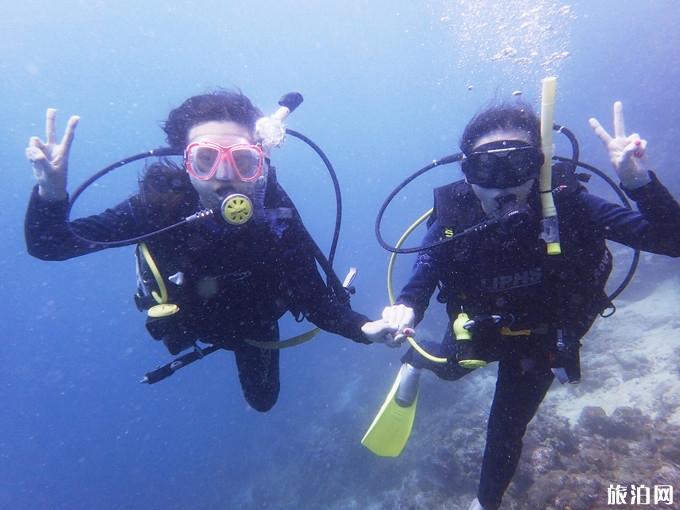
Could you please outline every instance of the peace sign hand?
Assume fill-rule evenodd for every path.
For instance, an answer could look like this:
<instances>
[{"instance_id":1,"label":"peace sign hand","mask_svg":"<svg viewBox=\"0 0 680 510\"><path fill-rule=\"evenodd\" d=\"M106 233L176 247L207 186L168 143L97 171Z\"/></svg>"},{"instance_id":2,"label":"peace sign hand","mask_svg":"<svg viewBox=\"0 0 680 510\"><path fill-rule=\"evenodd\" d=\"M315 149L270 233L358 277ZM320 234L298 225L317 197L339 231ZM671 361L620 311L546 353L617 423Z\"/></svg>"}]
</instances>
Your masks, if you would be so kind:
<instances>
[{"instance_id":1,"label":"peace sign hand","mask_svg":"<svg viewBox=\"0 0 680 510\"><path fill-rule=\"evenodd\" d=\"M42 198L55 201L64 199L67 195L66 187L69 153L74 137L75 129L80 119L78 116L71 116L68 121L66 129L61 142L57 144L55 123L56 117L56 109L48 108L46 112L46 141L42 141L38 136L31 137L26 151L26 156L32 165L34 174L39 186L39 193Z\"/></svg>"},{"instance_id":2,"label":"peace sign hand","mask_svg":"<svg viewBox=\"0 0 680 510\"><path fill-rule=\"evenodd\" d=\"M625 129L622 102L616 101L613 106L614 138L609 134L594 117L589 119L589 124L608 149L611 161L623 186L629 189L634 189L649 183L651 179L647 170L645 154L647 145L647 141L643 139L636 133L626 136Z\"/></svg>"}]
</instances>

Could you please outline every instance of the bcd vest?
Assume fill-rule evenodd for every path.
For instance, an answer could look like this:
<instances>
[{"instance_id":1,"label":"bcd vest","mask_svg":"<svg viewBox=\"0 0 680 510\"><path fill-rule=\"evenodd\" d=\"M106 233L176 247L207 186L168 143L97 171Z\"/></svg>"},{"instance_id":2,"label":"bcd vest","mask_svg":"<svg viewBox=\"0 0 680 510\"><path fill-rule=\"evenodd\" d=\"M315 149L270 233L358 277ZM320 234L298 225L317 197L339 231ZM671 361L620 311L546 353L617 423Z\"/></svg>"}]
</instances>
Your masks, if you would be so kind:
<instances>
[{"instance_id":1,"label":"bcd vest","mask_svg":"<svg viewBox=\"0 0 680 510\"><path fill-rule=\"evenodd\" d=\"M589 329L597 316L610 305L603 288L612 269L612 258L603 236L594 229L579 198L586 190L578 181L570 164L559 164L553 168L554 197L558 213L562 254L555 256L547 255L544 242L539 238L540 224L538 215L518 227L505 231L502 226L483 232L466 236L429 250L430 263L439 267L442 287L437 299L446 304L449 316L453 318L463 309L470 315L511 314L516 320L512 330L546 327L567 330L572 338L580 339ZM434 190L434 212L429 225L437 221L439 241L486 220L480 204L467 182L459 181ZM537 193L529 199L533 211L540 210Z\"/></svg>"},{"instance_id":2,"label":"bcd vest","mask_svg":"<svg viewBox=\"0 0 680 510\"><path fill-rule=\"evenodd\" d=\"M166 288L167 302L177 305L179 311L164 317L147 317L147 329L153 338L164 341L171 353L175 354L198 340L210 339L218 335L228 336L231 331L267 327L289 309L287 284L281 260L285 257L285 244L282 239L291 223L299 220L288 197L276 182L268 183L267 202L270 209L281 212L280 217L259 221L254 220L241 227L228 226L213 218L200 223L184 225L150 239L146 244ZM137 252L138 291L135 298L139 310L146 310L158 303L151 293L161 294L150 267L138 246Z\"/></svg>"}]
</instances>

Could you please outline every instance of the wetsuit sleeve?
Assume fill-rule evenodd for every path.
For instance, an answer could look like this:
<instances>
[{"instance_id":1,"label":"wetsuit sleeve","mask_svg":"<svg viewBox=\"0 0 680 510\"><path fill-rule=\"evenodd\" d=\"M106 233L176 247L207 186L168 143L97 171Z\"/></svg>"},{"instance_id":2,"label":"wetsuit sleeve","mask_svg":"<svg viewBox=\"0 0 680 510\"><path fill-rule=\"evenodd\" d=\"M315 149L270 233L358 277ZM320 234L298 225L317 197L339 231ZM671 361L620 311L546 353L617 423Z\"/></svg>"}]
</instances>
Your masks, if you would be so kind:
<instances>
[{"instance_id":1,"label":"wetsuit sleeve","mask_svg":"<svg viewBox=\"0 0 680 510\"><path fill-rule=\"evenodd\" d=\"M439 272L439 268L432 250L426 250L418 253L409 281L403 288L396 301L397 304L403 304L414 309L415 315L415 324L419 323L422 319L429 304L430 299L440 279ZM425 245L439 240L438 233L441 229L437 220L431 226L425 236L422 244Z\"/></svg>"},{"instance_id":2,"label":"wetsuit sleeve","mask_svg":"<svg viewBox=\"0 0 680 510\"><path fill-rule=\"evenodd\" d=\"M110 241L134 237L144 232L144 227L138 220L134 205L138 199L134 197L100 214L68 222L67 218L68 198L61 201L48 201L39 197L37 185L32 192L25 218L24 228L26 245L29 254L43 260L64 260L104 249L103 246L85 241L77 236L98 241Z\"/></svg>"},{"instance_id":3,"label":"wetsuit sleeve","mask_svg":"<svg viewBox=\"0 0 680 510\"><path fill-rule=\"evenodd\" d=\"M299 225L292 225L286 235L286 249L284 254L283 267L286 272L292 299L292 309L301 312L310 321L322 329L345 337L361 343L370 343L361 332L361 326L370 320L367 317L352 310L349 305L342 304L333 298L318 270L308 236Z\"/></svg>"},{"instance_id":4,"label":"wetsuit sleeve","mask_svg":"<svg viewBox=\"0 0 680 510\"><path fill-rule=\"evenodd\" d=\"M675 257L680 257L680 206L665 187L661 184L654 173L650 171L651 182L639 188L632 190L624 189L629 197L637 203L638 211L631 210L588 193L582 195L591 217L598 227L602 228L606 238L640 250Z\"/></svg>"}]
</instances>

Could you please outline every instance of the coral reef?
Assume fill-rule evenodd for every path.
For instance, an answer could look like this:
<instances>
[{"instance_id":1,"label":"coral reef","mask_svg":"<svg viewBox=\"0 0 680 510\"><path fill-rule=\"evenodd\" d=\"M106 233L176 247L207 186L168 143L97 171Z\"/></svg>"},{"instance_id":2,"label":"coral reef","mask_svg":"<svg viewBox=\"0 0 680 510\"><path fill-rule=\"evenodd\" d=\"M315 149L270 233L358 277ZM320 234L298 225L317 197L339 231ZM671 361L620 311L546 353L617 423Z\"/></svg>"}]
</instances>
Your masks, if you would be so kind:
<instances>
[{"instance_id":1,"label":"coral reef","mask_svg":"<svg viewBox=\"0 0 680 510\"><path fill-rule=\"evenodd\" d=\"M658 484L669 484L680 488L680 447L677 442L680 427L661 420L653 421L639 410L629 407L620 407L608 416L601 407L590 406L584 408L576 425L571 427L568 421L551 411L538 416L527 434L522 462L507 497L509 509L582 510L607 507L607 490L609 486L618 484L625 486L644 484L649 487Z\"/></svg>"}]
</instances>

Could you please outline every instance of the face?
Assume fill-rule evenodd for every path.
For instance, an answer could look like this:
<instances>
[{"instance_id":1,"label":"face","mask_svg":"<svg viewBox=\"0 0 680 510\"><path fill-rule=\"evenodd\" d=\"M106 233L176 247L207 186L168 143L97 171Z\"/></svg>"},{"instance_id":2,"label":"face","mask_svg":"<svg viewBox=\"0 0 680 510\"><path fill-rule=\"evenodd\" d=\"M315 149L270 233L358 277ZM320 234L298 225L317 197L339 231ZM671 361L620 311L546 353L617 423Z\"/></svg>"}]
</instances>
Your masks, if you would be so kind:
<instances>
[{"instance_id":1,"label":"face","mask_svg":"<svg viewBox=\"0 0 680 510\"><path fill-rule=\"evenodd\" d=\"M190 174L189 175L192 184L199 196L202 206L208 208L218 207L226 196L233 193L240 193L250 196L255 189L256 183L242 181L224 158L220 163L215 175L207 180L201 180ZM207 142L226 147L238 144L254 144L253 137L247 127L232 121L210 121L196 125L189 130L187 144L198 142Z\"/></svg>"},{"instance_id":2,"label":"face","mask_svg":"<svg viewBox=\"0 0 680 510\"><path fill-rule=\"evenodd\" d=\"M491 188L485 187L475 184L471 184L473 192L480 201L483 210L489 218L498 218L513 210L527 205L528 198L536 179L532 178L525 182L516 186L503 188ZM479 138L475 143L471 152L473 152L485 145L497 142L510 141L523 142L531 146L531 141L526 133L520 130L499 130L487 134Z\"/></svg>"}]
</instances>

